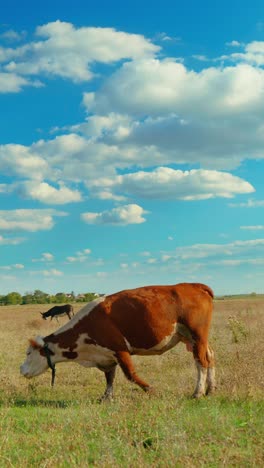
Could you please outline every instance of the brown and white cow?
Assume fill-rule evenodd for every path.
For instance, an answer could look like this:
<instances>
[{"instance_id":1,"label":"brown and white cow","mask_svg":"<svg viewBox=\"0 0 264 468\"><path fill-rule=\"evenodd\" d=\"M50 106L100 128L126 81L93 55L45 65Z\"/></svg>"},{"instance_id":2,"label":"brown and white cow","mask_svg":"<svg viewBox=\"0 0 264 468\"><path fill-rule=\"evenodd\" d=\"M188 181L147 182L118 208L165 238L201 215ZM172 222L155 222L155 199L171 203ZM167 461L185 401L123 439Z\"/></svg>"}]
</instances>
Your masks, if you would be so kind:
<instances>
[{"instance_id":1,"label":"brown and white cow","mask_svg":"<svg viewBox=\"0 0 264 468\"><path fill-rule=\"evenodd\" d=\"M36 376L42 373L50 367L54 369L57 362L74 361L87 367L96 367L105 373L106 387L102 400L113 396L113 383L117 364L119 364L126 377L147 392L151 389L150 385L140 378L135 371L131 355L154 355L161 354L175 346L179 342L185 343L188 350L192 351L198 371L197 384L193 396L197 398L203 395L213 392L215 388L214 357L213 351L208 342L208 337L213 307L213 292L208 286L198 283L181 283L176 285L164 286L149 286L120 292L99 298L89 303L83 308L66 324L53 333L43 338L39 337L30 341L26 359L20 368L21 374L28 378Z\"/></svg>"}]
</instances>

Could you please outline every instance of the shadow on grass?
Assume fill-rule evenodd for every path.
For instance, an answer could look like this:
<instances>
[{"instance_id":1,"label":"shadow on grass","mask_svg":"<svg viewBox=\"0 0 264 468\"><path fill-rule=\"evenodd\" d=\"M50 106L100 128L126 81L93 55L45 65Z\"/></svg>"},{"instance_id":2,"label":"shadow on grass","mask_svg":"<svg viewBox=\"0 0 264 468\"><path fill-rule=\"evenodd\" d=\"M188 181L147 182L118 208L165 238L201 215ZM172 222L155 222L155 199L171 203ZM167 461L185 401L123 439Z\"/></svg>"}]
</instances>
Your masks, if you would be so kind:
<instances>
[{"instance_id":1,"label":"shadow on grass","mask_svg":"<svg viewBox=\"0 0 264 468\"><path fill-rule=\"evenodd\" d=\"M71 406L72 406L72 401L62 400L49 400L34 398L25 399L23 398L15 398L10 401L10 406L19 408L30 407L35 407L56 408L61 408L65 409ZM6 402L0 401L0 407L4 404L6 404Z\"/></svg>"}]
</instances>

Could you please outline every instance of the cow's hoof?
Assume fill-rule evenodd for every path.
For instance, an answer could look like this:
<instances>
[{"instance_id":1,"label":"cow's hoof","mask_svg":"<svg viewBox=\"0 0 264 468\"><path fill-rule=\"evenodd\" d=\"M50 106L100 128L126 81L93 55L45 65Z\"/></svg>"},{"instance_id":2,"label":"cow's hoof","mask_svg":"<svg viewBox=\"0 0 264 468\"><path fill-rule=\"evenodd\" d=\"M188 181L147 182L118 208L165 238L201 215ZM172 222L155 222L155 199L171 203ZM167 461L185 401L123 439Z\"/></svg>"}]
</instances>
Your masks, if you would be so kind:
<instances>
[{"instance_id":1,"label":"cow's hoof","mask_svg":"<svg viewBox=\"0 0 264 468\"><path fill-rule=\"evenodd\" d=\"M206 396L213 395L211 394L215 393L216 389L216 386L211 386L213 387L208 387L206 391Z\"/></svg>"},{"instance_id":2,"label":"cow's hoof","mask_svg":"<svg viewBox=\"0 0 264 468\"><path fill-rule=\"evenodd\" d=\"M192 399L198 399L203 397L204 395L205 397L205 394L201 392L196 392L192 395Z\"/></svg>"},{"instance_id":3,"label":"cow's hoof","mask_svg":"<svg viewBox=\"0 0 264 468\"><path fill-rule=\"evenodd\" d=\"M147 394L151 395L156 393L156 392L155 388L151 386L148 386L144 388L144 390Z\"/></svg>"},{"instance_id":4,"label":"cow's hoof","mask_svg":"<svg viewBox=\"0 0 264 468\"><path fill-rule=\"evenodd\" d=\"M114 399L113 394L104 394L99 398L98 397L97 401L99 404L107 402L108 403L112 402Z\"/></svg>"}]
</instances>

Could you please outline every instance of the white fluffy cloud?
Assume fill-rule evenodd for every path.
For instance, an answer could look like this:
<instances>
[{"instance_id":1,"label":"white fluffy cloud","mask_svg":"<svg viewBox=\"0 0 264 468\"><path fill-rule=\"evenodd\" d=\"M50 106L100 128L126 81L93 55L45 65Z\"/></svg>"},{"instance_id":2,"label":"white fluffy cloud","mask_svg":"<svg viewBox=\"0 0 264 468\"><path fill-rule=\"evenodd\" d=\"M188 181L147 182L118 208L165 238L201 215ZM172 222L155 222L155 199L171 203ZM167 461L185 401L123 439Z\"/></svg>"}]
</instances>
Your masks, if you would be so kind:
<instances>
[{"instance_id":1,"label":"white fluffy cloud","mask_svg":"<svg viewBox=\"0 0 264 468\"><path fill-rule=\"evenodd\" d=\"M45 175L48 169L47 161L36 153L29 147L17 144L8 144L6 145L0 145L0 167L1 173L10 176L15 176L31 178L37 178L41 177Z\"/></svg>"},{"instance_id":2,"label":"white fluffy cloud","mask_svg":"<svg viewBox=\"0 0 264 468\"><path fill-rule=\"evenodd\" d=\"M151 172L145 172L141 171L134 173L119 175L111 179L103 178L97 180L95 185L106 190L111 189L115 191L142 198L167 200L172 199L192 200L199 199L206 199L216 197L221 197L228 198L240 193L249 193L254 191L252 185L240 178L227 173L217 171L201 170L182 171L164 167L160 167Z\"/></svg>"},{"instance_id":3,"label":"white fluffy cloud","mask_svg":"<svg viewBox=\"0 0 264 468\"><path fill-rule=\"evenodd\" d=\"M10 42L19 41L25 38L27 34L25 30L18 32L12 29L8 29L0 35L0 38L5 39L5 40Z\"/></svg>"},{"instance_id":4,"label":"white fluffy cloud","mask_svg":"<svg viewBox=\"0 0 264 468\"><path fill-rule=\"evenodd\" d=\"M234 53L229 56L225 56L224 58L226 59L230 59L236 61L248 62L249 63L254 65L255 66L260 66L264 65L264 42L262 41L254 41L250 43L249 43L244 46L244 51L238 53Z\"/></svg>"},{"instance_id":5,"label":"white fluffy cloud","mask_svg":"<svg viewBox=\"0 0 264 468\"><path fill-rule=\"evenodd\" d=\"M85 96L85 101L89 110L104 115L113 112L138 116L160 116L175 113L183 118L193 119L202 116L208 120L213 117L224 117L236 115L240 112L250 110L253 106L263 113L261 102L263 101L264 70L245 64L220 68L214 67L206 68L199 72L188 70L186 66L171 59L160 60L156 59L127 62L107 79L101 89L95 94Z\"/></svg>"},{"instance_id":6,"label":"white fluffy cloud","mask_svg":"<svg viewBox=\"0 0 264 468\"><path fill-rule=\"evenodd\" d=\"M264 104L264 69L244 63L233 66L205 68L198 72L189 69L184 65L171 59L147 59L138 61L126 62L106 80L97 92L84 95L84 102L88 111L105 116L112 113L131 117L131 121L123 122L122 131L117 132L116 128L104 132L100 143L117 144L120 150L138 153L137 160L143 154L142 161L146 161L147 150L151 151L155 164L160 157L165 164L174 163L200 163L207 167L224 169L235 168L245 158L263 158L264 134L263 130Z\"/></svg>"},{"instance_id":7,"label":"white fluffy cloud","mask_svg":"<svg viewBox=\"0 0 264 468\"><path fill-rule=\"evenodd\" d=\"M62 276L63 274L63 272L59 270L55 269L52 269L48 270L44 270L40 272L42 274L47 277L51 277L53 276L57 277L58 276Z\"/></svg>"},{"instance_id":8,"label":"white fluffy cloud","mask_svg":"<svg viewBox=\"0 0 264 468\"><path fill-rule=\"evenodd\" d=\"M54 258L53 254L52 254L48 252L44 253L43 252L42 256L45 261L53 261L54 259Z\"/></svg>"},{"instance_id":9,"label":"white fluffy cloud","mask_svg":"<svg viewBox=\"0 0 264 468\"><path fill-rule=\"evenodd\" d=\"M13 232L18 231L27 231L34 232L44 230L50 230L54 225L54 216L65 216L66 213L50 209L18 209L16 210L0 210L0 231L9 231Z\"/></svg>"},{"instance_id":10,"label":"white fluffy cloud","mask_svg":"<svg viewBox=\"0 0 264 468\"><path fill-rule=\"evenodd\" d=\"M230 47L240 47L242 44L240 42L236 40L232 40L231 42L227 42L226 45Z\"/></svg>"},{"instance_id":11,"label":"white fluffy cloud","mask_svg":"<svg viewBox=\"0 0 264 468\"><path fill-rule=\"evenodd\" d=\"M8 185L6 184L0 184L0 193L2 193L7 192L8 188Z\"/></svg>"},{"instance_id":12,"label":"white fluffy cloud","mask_svg":"<svg viewBox=\"0 0 264 468\"><path fill-rule=\"evenodd\" d=\"M151 153L156 163L162 160L164 164L200 163L203 167L221 169L234 169L245 159L252 158L256 159L263 158L264 133L262 131L262 119L256 118L254 123L252 119L248 119L243 115L231 119L219 118L208 121L202 116L195 120L183 120L174 114L163 117L149 118L135 123L130 132L120 141L114 135L110 138L106 136L104 141L119 145L119 150L134 152L136 159L140 160L140 154L144 154L143 162L149 160Z\"/></svg>"},{"instance_id":13,"label":"white fluffy cloud","mask_svg":"<svg viewBox=\"0 0 264 468\"><path fill-rule=\"evenodd\" d=\"M176 117L171 116L167 118L149 120L136 126L129 136L120 139L117 135L120 131L120 127L114 125L110 128L115 134L102 135L98 140L74 134L63 135L47 141L41 140L29 147L18 145L1 145L0 150L0 169L3 174L35 180L35 183L26 181L20 184L21 195L36 199L42 202L64 203L74 201L80 201L82 197L80 191L66 188L69 182L85 182L88 188L103 174L107 176L115 176L117 168L127 169L131 167L139 166L143 167L184 163L189 162L196 163L200 162L209 168L235 167L243 156L243 145L240 153L237 149L238 142L242 132L234 126L226 129L222 134L219 128L210 126L197 128L192 125L186 125ZM261 157L261 153L264 143L264 132L257 135L254 142L254 134L250 131L244 135L244 152L249 154L248 146L252 148L252 156ZM105 199L115 198L108 192L101 191L100 198ZM65 186L58 189L54 188L53 184L64 180ZM5 189L9 190L6 184Z\"/></svg>"},{"instance_id":14,"label":"white fluffy cloud","mask_svg":"<svg viewBox=\"0 0 264 468\"><path fill-rule=\"evenodd\" d=\"M59 188L54 187L45 182L31 181L27 181L17 185L17 192L24 198L30 198L38 201L45 204L56 205L60 205L69 203L74 202L78 202L82 200L82 194L77 190L72 190L66 187L65 187L63 183L59 183Z\"/></svg>"},{"instance_id":15,"label":"white fluffy cloud","mask_svg":"<svg viewBox=\"0 0 264 468\"><path fill-rule=\"evenodd\" d=\"M24 269L24 265L22 264L14 264L12 265L4 266L0 266L0 269L6 270L17 269Z\"/></svg>"},{"instance_id":16,"label":"white fluffy cloud","mask_svg":"<svg viewBox=\"0 0 264 468\"><path fill-rule=\"evenodd\" d=\"M40 39L14 49L8 49L2 48L0 51L0 61L4 62L4 67L6 71L23 75L52 75L70 79L77 82L89 80L94 76L90 66L95 62L99 62L107 64L124 59L134 59L155 54L159 51L159 47L153 44L147 39L140 35L127 33L110 28L90 27L75 28L71 23L56 21L41 26L36 29L36 36Z\"/></svg>"},{"instance_id":17,"label":"white fluffy cloud","mask_svg":"<svg viewBox=\"0 0 264 468\"><path fill-rule=\"evenodd\" d=\"M22 238L8 238L1 235L0 236L0 245L16 245L21 243L26 239ZM1 211L0 214L1 216Z\"/></svg>"},{"instance_id":18,"label":"white fluffy cloud","mask_svg":"<svg viewBox=\"0 0 264 468\"><path fill-rule=\"evenodd\" d=\"M245 259L227 260L220 260L219 263L220 264L227 266L238 266L243 264L252 265L263 265L264 263L264 258L258 258L256 259Z\"/></svg>"},{"instance_id":19,"label":"white fluffy cloud","mask_svg":"<svg viewBox=\"0 0 264 468\"><path fill-rule=\"evenodd\" d=\"M32 262L52 262L54 259L54 255L48 252L44 253L42 253L41 258L36 259L32 259Z\"/></svg>"},{"instance_id":20,"label":"white fluffy cloud","mask_svg":"<svg viewBox=\"0 0 264 468\"><path fill-rule=\"evenodd\" d=\"M29 80L17 74L13 73L0 72L0 94L3 93L16 93L22 90L23 87L28 85L39 86L39 82L32 82Z\"/></svg>"},{"instance_id":21,"label":"white fluffy cloud","mask_svg":"<svg viewBox=\"0 0 264 468\"><path fill-rule=\"evenodd\" d=\"M78 251L75 256L69 256L66 258L67 262L72 263L81 263L85 262L88 258L88 256L91 252L91 250L89 249L83 249L82 251Z\"/></svg>"},{"instance_id":22,"label":"white fluffy cloud","mask_svg":"<svg viewBox=\"0 0 264 468\"><path fill-rule=\"evenodd\" d=\"M191 246L181 247L176 248L174 253L169 255L169 258L180 259L184 260L198 258L205 258L219 256L231 256L242 253L247 254L252 252L263 251L264 247L264 239L257 239L253 240L239 241L238 240L231 243L225 244L196 244Z\"/></svg>"},{"instance_id":23,"label":"white fluffy cloud","mask_svg":"<svg viewBox=\"0 0 264 468\"><path fill-rule=\"evenodd\" d=\"M264 207L264 200L256 200L250 199L245 202L237 203L229 203L229 205L231 208L235 208L239 207L244 208L253 208Z\"/></svg>"},{"instance_id":24,"label":"white fluffy cloud","mask_svg":"<svg viewBox=\"0 0 264 468\"><path fill-rule=\"evenodd\" d=\"M193 200L217 197L228 197L253 192L255 188L247 181L227 173L207 170L177 171L164 166L191 163L209 169L234 169L246 158L263 158L264 136L263 126L264 108L264 70L246 59L238 58L239 63L221 67L213 66L196 71L188 69L185 65L172 58L157 59L159 48L142 36L122 32L109 28L74 27L71 23L56 21L36 28L37 39L15 48L0 48L0 61L7 77L20 73L24 81L27 75L54 75L68 78L74 81L89 80L92 75L91 65L96 62L107 63L117 62L113 73L101 80L102 86L93 92L84 94L83 102L89 113L85 121L64 129L67 133L48 140L40 140L27 147L19 144L0 145L0 172L6 176L17 178L12 185L4 184L0 185L0 192L15 192L22 197L38 201L44 204L62 204L82 201L85 187L91 195L101 199L119 202L136 197L144 198ZM119 207L100 213L87 213L86 222L104 223L111 218L114 224L121 224ZM244 53L262 54L263 43L252 43L244 46ZM45 218L45 226L53 226L53 219ZM137 219L137 223L145 221L140 213ZM134 212L123 216L133 220ZM235 61L234 53L228 57Z\"/></svg>"},{"instance_id":25,"label":"white fluffy cloud","mask_svg":"<svg viewBox=\"0 0 264 468\"><path fill-rule=\"evenodd\" d=\"M118 225L139 224L145 222L145 217L144 219L143 214L148 213L142 209L139 205L133 204L129 204L118 207L111 209L113 210L105 211L98 213L89 212L81 214L81 219L85 222L89 224L107 224Z\"/></svg>"},{"instance_id":26,"label":"white fluffy cloud","mask_svg":"<svg viewBox=\"0 0 264 468\"><path fill-rule=\"evenodd\" d=\"M236 149L235 139L239 137L235 127L227 130L224 140L219 129L206 129L207 134L191 125L186 125L175 117L171 117L151 120L137 125L129 137L120 138L119 115L115 121L113 114L110 119L108 136L100 136L97 140L74 134L63 135L48 141L41 140L27 148L20 145L3 145L0 149L0 170L5 174L31 178L31 182L27 181L17 184L17 188L22 196L35 199L45 203L54 203L58 204L81 201L82 197L80 190L65 187L72 182L79 183L84 181L88 189L101 183L101 190L97 190L97 196L102 199L124 200L124 194L110 192L102 181L102 172L106 177L110 177L119 185L121 178L115 178L117 168L128 169L137 165L143 167L188 162L203 162L208 167L227 166L232 167L237 164L241 155ZM225 173L225 180L231 193L248 193L253 190L248 183ZM252 134L244 148L251 143L259 153L264 143L263 133L259 135L259 141L251 142ZM158 172L160 168L150 176L144 175L144 182L150 182L151 177L158 179ZM210 172L196 172L204 182L208 179ZM125 189L125 182L137 178L136 174L121 179ZM185 182L195 179L193 171L191 177L185 177ZM219 184L213 192L220 197ZM60 188L55 188L53 184L58 184L62 181ZM3 190L8 191L8 186L4 185ZM105 126L100 128L105 134ZM212 178L216 178L211 171ZM138 178L143 177L140 172ZM234 183L234 190L230 186ZM111 139L109 134L113 131ZM163 169L164 173L169 170Z\"/></svg>"},{"instance_id":27,"label":"white fluffy cloud","mask_svg":"<svg viewBox=\"0 0 264 468\"><path fill-rule=\"evenodd\" d=\"M250 225L246 226L240 226L240 229L247 230L255 231L260 230L264 230L264 225Z\"/></svg>"}]
</instances>

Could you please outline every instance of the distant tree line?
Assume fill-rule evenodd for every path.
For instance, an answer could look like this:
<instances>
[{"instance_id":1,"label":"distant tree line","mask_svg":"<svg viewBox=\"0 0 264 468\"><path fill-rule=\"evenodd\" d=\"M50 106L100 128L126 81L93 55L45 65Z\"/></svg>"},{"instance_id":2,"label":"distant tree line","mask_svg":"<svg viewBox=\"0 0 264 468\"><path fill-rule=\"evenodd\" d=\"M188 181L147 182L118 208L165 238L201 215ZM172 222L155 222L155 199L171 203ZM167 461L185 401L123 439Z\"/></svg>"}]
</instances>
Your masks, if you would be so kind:
<instances>
[{"instance_id":1,"label":"distant tree line","mask_svg":"<svg viewBox=\"0 0 264 468\"><path fill-rule=\"evenodd\" d=\"M36 290L33 292L27 292L23 295L15 291L11 292L6 295L0 295L0 305L16 305L39 304L51 304L56 303L58 304L76 302L89 302L99 296L97 293L92 293L92 292L81 294L75 295L73 291L69 294L61 292L57 293L54 295L50 295L40 290Z\"/></svg>"}]
</instances>

